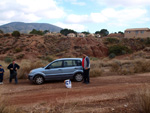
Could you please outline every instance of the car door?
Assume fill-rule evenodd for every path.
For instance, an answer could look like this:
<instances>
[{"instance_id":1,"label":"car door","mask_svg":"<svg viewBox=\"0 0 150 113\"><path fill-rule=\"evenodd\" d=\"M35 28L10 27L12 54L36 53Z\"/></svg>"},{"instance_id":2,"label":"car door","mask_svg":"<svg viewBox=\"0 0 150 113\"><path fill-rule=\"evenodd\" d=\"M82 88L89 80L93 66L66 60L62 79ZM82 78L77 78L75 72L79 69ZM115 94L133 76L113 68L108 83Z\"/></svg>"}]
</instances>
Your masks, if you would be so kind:
<instances>
[{"instance_id":1,"label":"car door","mask_svg":"<svg viewBox=\"0 0 150 113\"><path fill-rule=\"evenodd\" d=\"M64 69L63 67L63 78L66 79L72 79L75 71L76 69L74 65L73 64L73 60L64 60L63 65Z\"/></svg>"},{"instance_id":2,"label":"car door","mask_svg":"<svg viewBox=\"0 0 150 113\"><path fill-rule=\"evenodd\" d=\"M46 68L44 72L45 76L46 79L49 80L57 80L61 79L62 74L63 74L62 70L63 66L62 68L63 61L62 60L60 61L56 61L52 63Z\"/></svg>"}]
</instances>

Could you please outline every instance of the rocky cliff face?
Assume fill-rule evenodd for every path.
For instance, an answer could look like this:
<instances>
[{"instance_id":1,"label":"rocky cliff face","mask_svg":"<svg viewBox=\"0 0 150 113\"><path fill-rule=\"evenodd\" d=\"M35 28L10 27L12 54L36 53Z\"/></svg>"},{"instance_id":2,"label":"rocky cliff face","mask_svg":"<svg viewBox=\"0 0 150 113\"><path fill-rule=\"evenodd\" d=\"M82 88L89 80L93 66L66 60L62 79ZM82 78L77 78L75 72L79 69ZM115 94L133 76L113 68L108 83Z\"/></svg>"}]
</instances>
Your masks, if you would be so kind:
<instances>
[{"instance_id":1,"label":"rocky cliff face","mask_svg":"<svg viewBox=\"0 0 150 113\"><path fill-rule=\"evenodd\" d=\"M25 58L29 59L36 58L41 58L46 56L67 57L82 57L81 54L84 53L91 57L102 57L107 56L108 52L108 50L106 46L99 41L94 38L91 37L83 38L74 37L76 38L70 38L59 36L45 36L27 35L23 35L18 38L17 38L10 36L4 36L1 38L0 45L0 58L2 59L6 57L11 57L19 59Z\"/></svg>"}]
</instances>

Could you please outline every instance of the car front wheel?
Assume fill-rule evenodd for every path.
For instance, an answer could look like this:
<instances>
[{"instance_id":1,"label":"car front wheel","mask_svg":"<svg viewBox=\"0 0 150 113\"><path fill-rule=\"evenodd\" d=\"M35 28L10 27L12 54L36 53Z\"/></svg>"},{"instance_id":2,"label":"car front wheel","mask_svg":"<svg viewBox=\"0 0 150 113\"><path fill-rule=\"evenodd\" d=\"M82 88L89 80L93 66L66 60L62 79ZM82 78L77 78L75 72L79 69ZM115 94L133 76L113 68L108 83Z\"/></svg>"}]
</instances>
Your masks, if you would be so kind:
<instances>
[{"instance_id":1,"label":"car front wheel","mask_svg":"<svg viewBox=\"0 0 150 113\"><path fill-rule=\"evenodd\" d=\"M34 82L39 85L44 83L44 79L41 75L37 75L34 79Z\"/></svg>"},{"instance_id":2,"label":"car front wheel","mask_svg":"<svg viewBox=\"0 0 150 113\"><path fill-rule=\"evenodd\" d=\"M83 79L83 75L81 73L77 73L74 77L74 80L78 82L81 82Z\"/></svg>"}]
</instances>

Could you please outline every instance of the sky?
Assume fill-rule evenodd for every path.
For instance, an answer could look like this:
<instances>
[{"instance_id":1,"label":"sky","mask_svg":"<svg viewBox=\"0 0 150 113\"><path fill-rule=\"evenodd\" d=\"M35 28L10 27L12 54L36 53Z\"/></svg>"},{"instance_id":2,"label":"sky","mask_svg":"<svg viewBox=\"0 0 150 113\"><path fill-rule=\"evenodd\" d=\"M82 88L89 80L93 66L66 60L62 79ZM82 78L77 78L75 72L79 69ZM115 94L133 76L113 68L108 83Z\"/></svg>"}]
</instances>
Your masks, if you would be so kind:
<instances>
[{"instance_id":1,"label":"sky","mask_svg":"<svg viewBox=\"0 0 150 113\"><path fill-rule=\"evenodd\" d=\"M78 32L89 31L87 32L94 33L102 29L106 29L111 33L117 32L120 31L124 32L125 29L132 28L150 28L150 0L0 0L0 25L6 24L10 22L15 22L36 23L47 23L55 25L60 27L74 30Z\"/></svg>"}]
</instances>

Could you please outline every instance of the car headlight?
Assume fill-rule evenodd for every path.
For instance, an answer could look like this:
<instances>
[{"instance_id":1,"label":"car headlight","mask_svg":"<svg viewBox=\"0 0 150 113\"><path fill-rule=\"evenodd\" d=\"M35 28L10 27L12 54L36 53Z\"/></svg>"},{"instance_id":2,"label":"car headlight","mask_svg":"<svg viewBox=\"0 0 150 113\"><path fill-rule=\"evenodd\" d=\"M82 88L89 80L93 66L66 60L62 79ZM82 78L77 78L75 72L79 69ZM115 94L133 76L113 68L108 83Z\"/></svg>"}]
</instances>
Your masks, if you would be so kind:
<instances>
[{"instance_id":1,"label":"car headlight","mask_svg":"<svg viewBox=\"0 0 150 113\"><path fill-rule=\"evenodd\" d=\"M32 69L29 73L33 73Z\"/></svg>"}]
</instances>

